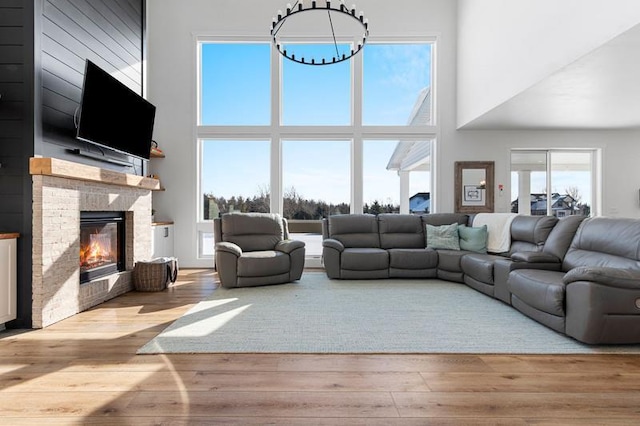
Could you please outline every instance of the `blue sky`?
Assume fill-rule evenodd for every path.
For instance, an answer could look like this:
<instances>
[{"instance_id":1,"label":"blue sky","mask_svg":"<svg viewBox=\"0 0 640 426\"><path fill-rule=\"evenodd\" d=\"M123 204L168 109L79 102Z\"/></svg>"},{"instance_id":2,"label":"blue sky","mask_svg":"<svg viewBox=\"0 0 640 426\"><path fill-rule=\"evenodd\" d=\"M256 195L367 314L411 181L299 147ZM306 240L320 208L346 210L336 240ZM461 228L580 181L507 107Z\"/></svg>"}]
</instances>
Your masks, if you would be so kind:
<instances>
[{"instance_id":1,"label":"blue sky","mask_svg":"<svg viewBox=\"0 0 640 426\"><path fill-rule=\"evenodd\" d=\"M271 45L267 43L245 44L202 44L202 124L242 126L260 125L268 126L271 120L270 53ZM427 44L366 44L363 50L363 125L405 125L420 91L431 83L431 46ZM350 125L351 116L351 61L324 66L308 66L283 59L282 66L282 125ZM293 188L302 197L335 203L350 202L350 147L348 141L332 141L284 140L283 145L283 188L286 193ZM204 147L203 192L226 197L236 196L251 197L269 189L269 141L206 141ZM364 202L399 203L399 179L396 173L385 169L397 140L364 141ZM579 186L583 202L591 204L589 173L553 171L552 191L563 193L571 186ZM307 57L332 57L335 48L330 45L287 45L288 50ZM412 173L410 193L426 192L430 186L428 173ZM533 174L531 182L531 192L544 192L545 184L544 174ZM517 198L517 177L512 177L510 200ZM228 179L230 172L243 179Z\"/></svg>"},{"instance_id":2,"label":"blue sky","mask_svg":"<svg viewBox=\"0 0 640 426\"><path fill-rule=\"evenodd\" d=\"M269 125L271 101L270 74L270 44L204 44L202 50L202 125ZM431 45L372 45L368 44L362 52L364 64L363 95L363 125L406 125L419 92L431 82ZM311 66L283 60L282 75L282 125L350 125L351 91L350 61L324 66ZM292 186L302 197L331 202L349 202L350 181L349 177L350 147L348 141L283 141L283 186L286 193ZM203 192L228 197L239 195L250 197L269 186L269 145L267 141L206 141L204 147ZM364 202L380 201L398 203L399 180L396 173L385 169L397 141L365 141ZM307 51L308 56L320 57L335 47L306 45L287 48ZM428 191L429 183L423 173L412 181L412 192ZM230 171L246 179L228 179Z\"/></svg>"}]
</instances>

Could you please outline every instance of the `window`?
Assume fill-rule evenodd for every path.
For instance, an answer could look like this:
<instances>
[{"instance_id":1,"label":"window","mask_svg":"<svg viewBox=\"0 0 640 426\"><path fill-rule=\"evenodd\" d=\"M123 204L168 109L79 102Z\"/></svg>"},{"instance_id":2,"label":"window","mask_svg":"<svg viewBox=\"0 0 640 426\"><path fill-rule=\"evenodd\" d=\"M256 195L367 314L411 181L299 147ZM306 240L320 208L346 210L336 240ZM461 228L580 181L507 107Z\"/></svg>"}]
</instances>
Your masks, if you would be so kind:
<instances>
[{"instance_id":1,"label":"window","mask_svg":"<svg viewBox=\"0 0 640 426\"><path fill-rule=\"evenodd\" d=\"M431 213L431 155L432 141L426 140L402 140L394 141L366 140L364 144L363 160L364 166L364 211L370 213L392 212L397 213Z\"/></svg>"},{"instance_id":2,"label":"window","mask_svg":"<svg viewBox=\"0 0 640 426\"><path fill-rule=\"evenodd\" d=\"M426 125L431 124L431 86L431 44L427 43L421 44L378 44L368 45L364 51L363 112L363 124L368 125Z\"/></svg>"},{"instance_id":3,"label":"window","mask_svg":"<svg viewBox=\"0 0 640 426\"><path fill-rule=\"evenodd\" d=\"M312 66L285 60L282 63L282 124L287 125L351 125L351 67L349 61L339 63L326 66ZM305 45L301 47L304 51L317 53L318 57L329 56L334 45ZM286 49L295 51L295 47L288 45ZM324 51L330 50L328 54Z\"/></svg>"},{"instance_id":4,"label":"window","mask_svg":"<svg viewBox=\"0 0 640 426\"><path fill-rule=\"evenodd\" d=\"M284 197L283 214L285 218L297 220L319 220L332 214L344 214L350 212L350 141L283 141L283 177Z\"/></svg>"},{"instance_id":5,"label":"window","mask_svg":"<svg viewBox=\"0 0 640 426\"><path fill-rule=\"evenodd\" d=\"M368 40L362 52L348 61L324 66L303 65L285 59L275 51L268 38L243 39L209 37L198 41L198 73L200 77L197 92L199 115L196 137L200 145L198 178L200 183L198 228L199 256L204 259L212 257L211 218L229 211L267 211L281 214L289 219L290 233L307 241L307 255L320 262L321 218L338 213L381 212L386 211L406 213L432 211L431 161L436 132L432 103L433 40L385 43ZM335 47L324 40L297 42L293 40L286 44L287 50L321 53ZM339 43L339 49L351 49L350 43Z\"/></svg>"},{"instance_id":6,"label":"window","mask_svg":"<svg viewBox=\"0 0 640 426\"><path fill-rule=\"evenodd\" d=\"M200 124L205 125L268 125L270 121L271 94L270 89L270 44L264 43L251 43L247 44L231 43L202 43L201 47L200 80Z\"/></svg>"},{"instance_id":7,"label":"window","mask_svg":"<svg viewBox=\"0 0 640 426\"><path fill-rule=\"evenodd\" d=\"M215 140L208 139L200 141L200 197L201 202L200 217L198 228L198 257L203 258L213 257L214 237L211 228L207 223L224 213L237 211L242 212L270 212L269 167L269 158L270 142L263 140Z\"/></svg>"},{"instance_id":8,"label":"window","mask_svg":"<svg viewBox=\"0 0 640 426\"><path fill-rule=\"evenodd\" d=\"M595 150L550 150L528 151L513 150L511 154L511 212L536 215L553 215L557 217L563 217L571 215L582 215L589 216L594 214L594 187L593 183L595 175Z\"/></svg>"},{"instance_id":9,"label":"window","mask_svg":"<svg viewBox=\"0 0 640 426\"><path fill-rule=\"evenodd\" d=\"M364 204L363 211L366 213L397 213L400 209L400 180L398 172L389 168L389 163L395 150L398 145L398 141L376 140L366 140L364 143L363 154L363 194Z\"/></svg>"},{"instance_id":10,"label":"window","mask_svg":"<svg viewBox=\"0 0 640 426\"><path fill-rule=\"evenodd\" d=\"M201 169L201 183L203 208L202 213L203 220L210 220L224 213L231 212L269 212L270 200L269 181L270 177L269 164L269 155L270 145L267 141L227 140L202 140Z\"/></svg>"}]
</instances>

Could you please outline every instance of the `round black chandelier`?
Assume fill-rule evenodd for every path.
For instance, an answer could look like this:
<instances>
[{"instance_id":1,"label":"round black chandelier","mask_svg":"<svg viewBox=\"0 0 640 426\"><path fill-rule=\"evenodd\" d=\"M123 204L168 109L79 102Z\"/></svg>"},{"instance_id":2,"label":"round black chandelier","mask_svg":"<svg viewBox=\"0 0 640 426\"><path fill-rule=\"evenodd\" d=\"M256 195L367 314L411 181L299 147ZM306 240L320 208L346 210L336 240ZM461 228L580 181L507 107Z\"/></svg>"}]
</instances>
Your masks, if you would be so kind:
<instances>
[{"instance_id":1,"label":"round black chandelier","mask_svg":"<svg viewBox=\"0 0 640 426\"><path fill-rule=\"evenodd\" d=\"M270 32L275 46L279 53L286 58L297 63L308 65L327 65L334 64L348 60L362 50L369 34L368 27L368 20L364 18L364 15L362 11L357 14L355 4L349 9L345 4L345 0L335 1L328 0L324 1L318 1L312 0L309 6L305 6L302 0L297 0L293 6L287 3L285 13L279 10L273 20ZM279 33L287 21L293 19L305 12L326 13L328 18L328 24L330 28L333 44L335 48L335 55L328 57L306 57L300 54L296 54L287 50L281 41ZM350 51L340 52L338 47L332 15L337 16L344 16L349 17L358 24L353 28L362 28L362 34L357 34L353 36L353 40L358 40L350 49ZM332 7L332 3L337 3L338 7Z\"/></svg>"}]
</instances>

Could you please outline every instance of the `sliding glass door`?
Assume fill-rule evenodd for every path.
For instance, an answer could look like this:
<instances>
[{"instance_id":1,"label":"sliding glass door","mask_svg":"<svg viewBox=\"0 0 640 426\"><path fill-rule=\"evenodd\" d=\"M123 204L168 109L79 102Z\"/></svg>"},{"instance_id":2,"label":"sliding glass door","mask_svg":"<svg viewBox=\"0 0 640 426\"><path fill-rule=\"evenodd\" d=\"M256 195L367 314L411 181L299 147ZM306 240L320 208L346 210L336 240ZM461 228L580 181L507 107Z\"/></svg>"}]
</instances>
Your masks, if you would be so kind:
<instances>
[{"instance_id":1,"label":"sliding glass door","mask_svg":"<svg viewBox=\"0 0 640 426\"><path fill-rule=\"evenodd\" d=\"M558 217L563 217L571 215L583 215L588 216L596 214L594 200L596 200L594 185L596 174L595 160L596 156L595 150L512 150L511 155L511 211L516 213L538 215L552 215Z\"/></svg>"}]
</instances>

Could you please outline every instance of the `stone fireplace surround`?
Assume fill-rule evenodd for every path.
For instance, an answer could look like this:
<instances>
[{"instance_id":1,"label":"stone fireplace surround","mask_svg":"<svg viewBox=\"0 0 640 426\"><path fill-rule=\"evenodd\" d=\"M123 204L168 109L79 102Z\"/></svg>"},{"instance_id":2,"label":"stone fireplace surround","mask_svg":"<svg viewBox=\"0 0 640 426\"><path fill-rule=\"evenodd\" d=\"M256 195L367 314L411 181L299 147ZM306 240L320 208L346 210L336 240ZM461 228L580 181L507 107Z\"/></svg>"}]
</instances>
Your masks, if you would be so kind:
<instances>
[{"instance_id":1,"label":"stone fireplace surround","mask_svg":"<svg viewBox=\"0 0 640 426\"><path fill-rule=\"evenodd\" d=\"M133 289L131 274L136 261L150 259L152 252L151 204L151 191L160 189L159 180L127 174L52 158L31 158L30 165L33 183L33 229L32 312L33 328L43 328ZM125 212L126 232L125 238L126 252L126 271L108 275L80 285L79 254L80 211L112 211Z\"/></svg>"}]
</instances>

